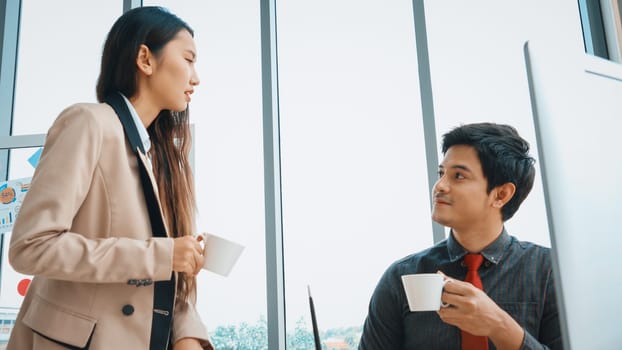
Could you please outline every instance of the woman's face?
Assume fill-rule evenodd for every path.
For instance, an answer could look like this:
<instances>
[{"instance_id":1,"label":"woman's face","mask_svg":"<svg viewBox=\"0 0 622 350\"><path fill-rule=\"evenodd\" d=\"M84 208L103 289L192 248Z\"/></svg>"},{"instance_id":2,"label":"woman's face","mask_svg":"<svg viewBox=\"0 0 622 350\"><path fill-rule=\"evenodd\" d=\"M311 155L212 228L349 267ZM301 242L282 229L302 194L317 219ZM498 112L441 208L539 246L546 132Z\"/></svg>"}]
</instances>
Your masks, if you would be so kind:
<instances>
[{"instance_id":1,"label":"woman's face","mask_svg":"<svg viewBox=\"0 0 622 350\"><path fill-rule=\"evenodd\" d=\"M150 88L153 93L154 103L158 104L161 110L167 109L173 111L182 111L186 109L191 99L191 95L194 91L194 86L199 85L199 79L195 69L196 55L196 48L194 40L190 33L186 30L181 30L174 39L167 43L158 54L149 82Z\"/></svg>"}]
</instances>

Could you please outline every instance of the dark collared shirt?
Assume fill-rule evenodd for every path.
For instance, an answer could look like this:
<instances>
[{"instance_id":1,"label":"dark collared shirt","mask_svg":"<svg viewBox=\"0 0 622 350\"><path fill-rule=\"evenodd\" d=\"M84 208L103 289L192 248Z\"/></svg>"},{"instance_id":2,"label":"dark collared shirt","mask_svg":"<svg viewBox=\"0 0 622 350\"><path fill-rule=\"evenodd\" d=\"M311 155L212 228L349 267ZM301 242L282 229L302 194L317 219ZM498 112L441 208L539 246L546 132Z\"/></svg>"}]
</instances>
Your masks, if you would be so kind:
<instances>
[{"instance_id":1,"label":"dark collared shirt","mask_svg":"<svg viewBox=\"0 0 622 350\"><path fill-rule=\"evenodd\" d=\"M372 296L359 347L360 350L425 349L460 349L461 343L460 329L443 322L436 312L410 312L400 276L405 274L442 272L453 278L463 280L467 270L462 259L467 252L450 234L449 238L426 250L406 257L394 263L385 271ZM562 345L549 248L542 247L532 243L519 241L504 230L500 236L480 253L486 258L479 270L485 293L518 322L525 329L525 335L521 349L562 349ZM489 349L495 349L494 345L489 341Z\"/></svg>"}]
</instances>

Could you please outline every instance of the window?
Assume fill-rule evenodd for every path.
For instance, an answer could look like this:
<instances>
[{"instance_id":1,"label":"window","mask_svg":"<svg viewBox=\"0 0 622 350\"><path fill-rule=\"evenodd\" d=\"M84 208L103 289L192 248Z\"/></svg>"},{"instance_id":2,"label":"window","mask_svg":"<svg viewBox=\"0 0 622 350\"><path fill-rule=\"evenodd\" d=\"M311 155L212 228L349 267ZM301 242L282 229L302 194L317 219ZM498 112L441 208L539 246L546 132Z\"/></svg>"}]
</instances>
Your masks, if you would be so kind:
<instances>
[{"instance_id":1,"label":"window","mask_svg":"<svg viewBox=\"0 0 622 350\"><path fill-rule=\"evenodd\" d=\"M598 1L578 0L579 6L585 50L587 53L617 62L622 64L622 1L618 0L604 0Z\"/></svg>"},{"instance_id":2,"label":"window","mask_svg":"<svg viewBox=\"0 0 622 350\"><path fill-rule=\"evenodd\" d=\"M430 245L432 240L429 199L426 176L412 9L411 2L398 2L388 6L380 1L305 1L289 2L277 2L277 13L283 197L283 215L285 280L288 344L301 346L303 330L311 331L311 325L306 286L311 286L322 341L336 344L347 343L352 349L358 344L370 297L382 273L395 260ZM306 344L311 349L313 340L309 336Z\"/></svg>"},{"instance_id":3,"label":"window","mask_svg":"<svg viewBox=\"0 0 622 350\"><path fill-rule=\"evenodd\" d=\"M426 1L426 12L433 92L438 142L442 140L441 135L458 125L472 122L489 121L513 125L531 145L530 154L537 159L537 148L522 48L526 40L551 40L558 37L557 45L573 45L579 49L582 45L580 27L575 7L569 2L564 8L558 4L545 6L542 2L528 1L514 4L506 3L479 5L456 3L449 9L443 4ZM539 166L536 161L536 177L533 189L515 216L505 224L510 233L520 239L550 246ZM551 26L550 18L556 18L555 26ZM460 30L447 30L450 23L452 27Z\"/></svg>"},{"instance_id":4,"label":"window","mask_svg":"<svg viewBox=\"0 0 622 350\"><path fill-rule=\"evenodd\" d=\"M101 51L105 37L114 20L123 12L120 0L112 5L107 1L78 2L69 0L49 1L22 1L14 111L12 135L46 133L53 121L65 107L78 102L95 102L95 87L100 67Z\"/></svg>"},{"instance_id":5,"label":"window","mask_svg":"<svg viewBox=\"0 0 622 350\"><path fill-rule=\"evenodd\" d=\"M197 229L201 232L210 232L242 243L246 247L230 275L225 278L203 270L198 277L198 309L210 332L217 349L230 344L247 344L251 342L259 347L267 343L266 314L266 291L262 132L259 6L256 1L231 2L165 1L145 1L143 6L158 5L166 7L189 24L194 31L197 50L197 70L201 82L193 96L190 115L195 128L194 147L195 183L199 215Z\"/></svg>"}]
</instances>

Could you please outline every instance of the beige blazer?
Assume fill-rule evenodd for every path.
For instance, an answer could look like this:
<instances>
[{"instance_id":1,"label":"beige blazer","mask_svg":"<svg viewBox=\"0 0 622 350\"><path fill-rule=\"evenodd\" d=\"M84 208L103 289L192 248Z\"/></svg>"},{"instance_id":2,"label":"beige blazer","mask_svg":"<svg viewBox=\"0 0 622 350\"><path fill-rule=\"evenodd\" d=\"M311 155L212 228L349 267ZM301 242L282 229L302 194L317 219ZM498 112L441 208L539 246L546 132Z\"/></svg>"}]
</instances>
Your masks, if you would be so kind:
<instances>
[{"instance_id":1,"label":"beige blazer","mask_svg":"<svg viewBox=\"0 0 622 350\"><path fill-rule=\"evenodd\" d=\"M137 159L126 140L122 125L111 107L106 104L76 104L63 111L49 130L43 152L13 229L8 259L15 270L34 277L20 310L7 349L11 350L68 349L57 342L83 349L90 340L90 350L148 349L153 309L153 282L170 279L172 272L173 242L172 238L154 238L142 190ZM175 308L173 320L173 342L184 337L200 338L205 349L212 349L207 332L193 304L188 304L185 310Z\"/></svg>"}]
</instances>

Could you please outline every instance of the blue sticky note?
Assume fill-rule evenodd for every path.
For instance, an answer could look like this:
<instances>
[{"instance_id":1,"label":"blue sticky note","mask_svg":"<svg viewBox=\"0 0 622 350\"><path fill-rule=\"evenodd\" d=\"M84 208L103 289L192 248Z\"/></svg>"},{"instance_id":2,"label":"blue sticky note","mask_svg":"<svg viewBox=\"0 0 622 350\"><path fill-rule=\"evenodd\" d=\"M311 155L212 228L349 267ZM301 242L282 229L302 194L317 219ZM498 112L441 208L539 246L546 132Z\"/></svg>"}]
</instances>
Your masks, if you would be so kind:
<instances>
[{"instance_id":1,"label":"blue sticky note","mask_svg":"<svg viewBox=\"0 0 622 350\"><path fill-rule=\"evenodd\" d=\"M33 168L37 168L36 167L39 161L42 151L43 148L39 148L32 156L28 158L28 162L30 163Z\"/></svg>"}]
</instances>

